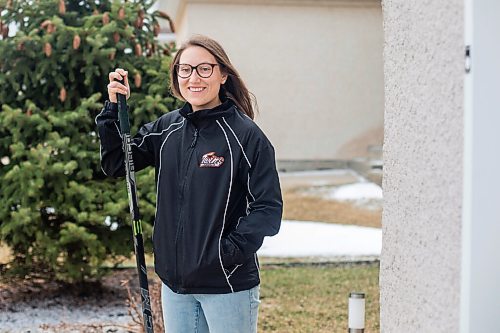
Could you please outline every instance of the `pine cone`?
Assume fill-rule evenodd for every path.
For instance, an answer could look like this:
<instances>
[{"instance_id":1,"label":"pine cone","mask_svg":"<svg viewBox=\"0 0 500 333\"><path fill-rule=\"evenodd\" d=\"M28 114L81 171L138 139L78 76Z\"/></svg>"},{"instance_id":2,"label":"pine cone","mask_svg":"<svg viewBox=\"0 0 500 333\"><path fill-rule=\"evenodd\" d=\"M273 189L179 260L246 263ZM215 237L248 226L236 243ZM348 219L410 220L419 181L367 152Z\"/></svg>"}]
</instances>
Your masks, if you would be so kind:
<instances>
[{"instance_id":1,"label":"pine cone","mask_svg":"<svg viewBox=\"0 0 500 333\"><path fill-rule=\"evenodd\" d=\"M78 34L74 36L73 41L73 49L76 50L79 48L81 41L81 39L79 35Z\"/></svg>"},{"instance_id":2,"label":"pine cone","mask_svg":"<svg viewBox=\"0 0 500 333\"><path fill-rule=\"evenodd\" d=\"M142 54L142 48L140 44L138 42L135 46L135 52L136 56L141 56Z\"/></svg>"},{"instance_id":3,"label":"pine cone","mask_svg":"<svg viewBox=\"0 0 500 333\"><path fill-rule=\"evenodd\" d=\"M66 100L67 94L66 90L63 86L60 90L59 99L60 99L62 103L63 102Z\"/></svg>"},{"instance_id":4,"label":"pine cone","mask_svg":"<svg viewBox=\"0 0 500 333\"><path fill-rule=\"evenodd\" d=\"M134 79L135 85L137 88L140 88L142 83L142 78L140 73L138 72L134 75Z\"/></svg>"},{"instance_id":5,"label":"pine cone","mask_svg":"<svg viewBox=\"0 0 500 333\"><path fill-rule=\"evenodd\" d=\"M26 113L28 117L29 115L29 117L32 116L32 110L30 109L28 109Z\"/></svg>"},{"instance_id":6,"label":"pine cone","mask_svg":"<svg viewBox=\"0 0 500 333\"><path fill-rule=\"evenodd\" d=\"M149 41L147 42L146 43L147 56L152 56L155 51L155 45L150 43Z\"/></svg>"},{"instance_id":7,"label":"pine cone","mask_svg":"<svg viewBox=\"0 0 500 333\"><path fill-rule=\"evenodd\" d=\"M121 21L122 20L125 18L125 9L122 7L121 7L118 12L118 17Z\"/></svg>"},{"instance_id":8,"label":"pine cone","mask_svg":"<svg viewBox=\"0 0 500 333\"><path fill-rule=\"evenodd\" d=\"M50 43L46 42L44 45L44 52L47 57L50 57L52 53L52 47Z\"/></svg>"},{"instance_id":9,"label":"pine cone","mask_svg":"<svg viewBox=\"0 0 500 333\"><path fill-rule=\"evenodd\" d=\"M103 25L107 25L110 21L109 14L109 12L105 12L103 15L102 20Z\"/></svg>"},{"instance_id":10,"label":"pine cone","mask_svg":"<svg viewBox=\"0 0 500 333\"><path fill-rule=\"evenodd\" d=\"M153 27L154 35L156 38L159 34L161 29L159 24L157 23L155 23Z\"/></svg>"},{"instance_id":11,"label":"pine cone","mask_svg":"<svg viewBox=\"0 0 500 333\"><path fill-rule=\"evenodd\" d=\"M59 0L59 12L62 16L63 15L66 13L66 8L64 0Z\"/></svg>"},{"instance_id":12,"label":"pine cone","mask_svg":"<svg viewBox=\"0 0 500 333\"><path fill-rule=\"evenodd\" d=\"M8 37L9 31L9 27L6 25L4 25L2 29L2 33L1 31L3 39L6 39Z\"/></svg>"},{"instance_id":13,"label":"pine cone","mask_svg":"<svg viewBox=\"0 0 500 333\"><path fill-rule=\"evenodd\" d=\"M143 23L143 19L140 17L138 17L135 22L134 24L136 28L140 29L141 27L142 29Z\"/></svg>"},{"instance_id":14,"label":"pine cone","mask_svg":"<svg viewBox=\"0 0 500 333\"><path fill-rule=\"evenodd\" d=\"M49 24L47 28L47 33L51 34L56 31L56 26L53 24Z\"/></svg>"},{"instance_id":15,"label":"pine cone","mask_svg":"<svg viewBox=\"0 0 500 333\"><path fill-rule=\"evenodd\" d=\"M55 26L52 22L51 20L46 20L42 22L40 26L48 31L46 32L50 34L56 31L56 27Z\"/></svg>"},{"instance_id":16,"label":"pine cone","mask_svg":"<svg viewBox=\"0 0 500 333\"><path fill-rule=\"evenodd\" d=\"M120 34L118 32L114 32L113 35L113 37L115 44L119 42L120 40Z\"/></svg>"},{"instance_id":17,"label":"pine cone","mask_svg":"<svg viewBox=\"0 0 500 333\"><path fill-rule=\"evenodd\" d=\"M142 9L138 11L138 17L141 17L139 18L144 19L145 15L144 10L142 10Z\"/></svg>"},{"instance_id":18,"label":"pine cone","mask_svg":"<svg viewBox=\"0 0 500 333\"><path fill-rule=\"evenodd\" d=\"M53 23L51 21L47 19L48 20L43 21L40 26L40 27L44 29L49 25Z\"/></svg>"}]
</instances>

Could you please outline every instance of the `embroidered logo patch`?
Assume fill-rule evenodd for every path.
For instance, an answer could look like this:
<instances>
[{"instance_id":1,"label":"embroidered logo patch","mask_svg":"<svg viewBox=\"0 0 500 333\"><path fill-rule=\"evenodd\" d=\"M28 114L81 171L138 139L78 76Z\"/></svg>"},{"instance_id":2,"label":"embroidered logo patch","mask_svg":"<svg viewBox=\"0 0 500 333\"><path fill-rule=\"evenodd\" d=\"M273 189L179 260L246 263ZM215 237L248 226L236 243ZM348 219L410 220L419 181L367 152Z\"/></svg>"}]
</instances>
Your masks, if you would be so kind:
<instances>
[{"instance_id":1,"label":"embroidered logo patch","mask_svg":"<svg viewBox=\"0 0 500 333\"><path fill-rule=\"evenodd\" d=\"M203 155L201 162L199 166L202 167L212 167L212 168L216 167L220 167L224 162L224 157L220 156L216 156L216 152L210 152Z\"/></svg>"}]
</instances>

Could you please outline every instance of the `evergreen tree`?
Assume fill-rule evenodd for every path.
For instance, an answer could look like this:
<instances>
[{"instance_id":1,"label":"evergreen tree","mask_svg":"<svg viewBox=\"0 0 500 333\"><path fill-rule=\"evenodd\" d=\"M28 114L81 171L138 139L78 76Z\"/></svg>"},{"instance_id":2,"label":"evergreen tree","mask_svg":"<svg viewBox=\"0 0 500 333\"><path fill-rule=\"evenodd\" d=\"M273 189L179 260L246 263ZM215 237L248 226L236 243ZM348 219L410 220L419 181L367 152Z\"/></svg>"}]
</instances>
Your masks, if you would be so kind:
<instances>
[{"instance_id":1,"label":"evergreen tree","mask_svg":"<svg viewBox=\"0 0 500 333\"><path fill-rule=\"evenodd\" d=\"M0 240L13 250L14 258L9 267L19 274L35 273L65 281L80 281L101 275L103 260L129 257L133 252L132 236L125 180L106 179L100 168L99 145L94 119L100 111L107 96L108 73L119 66L129 71L132 95L128 102L131 111L132 133L141 125L181 105L169 94L168 79L172 45L161 45L156 38L160 29L159 22L165 23L169 16L159 11L151 11L154 0L121 1L89 0L74 1L54 0L32 0L28 1L0 0L0 155ZM137 174L139 197L144 222L153 222L155 203L154 169ZM151 224L144 224L146 246L151 233ZM19 29L13 37L8 28L14 21Z\"/></svg>"}]
</instances>

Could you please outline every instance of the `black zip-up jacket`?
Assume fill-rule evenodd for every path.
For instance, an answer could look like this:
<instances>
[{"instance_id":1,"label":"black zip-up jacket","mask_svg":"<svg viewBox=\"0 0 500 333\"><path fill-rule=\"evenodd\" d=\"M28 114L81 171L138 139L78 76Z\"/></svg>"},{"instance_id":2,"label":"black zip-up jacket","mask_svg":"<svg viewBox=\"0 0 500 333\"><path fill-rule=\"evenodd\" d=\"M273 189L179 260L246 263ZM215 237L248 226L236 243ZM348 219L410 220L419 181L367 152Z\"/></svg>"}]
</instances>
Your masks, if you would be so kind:
<instances>
[{"instance_id":1,"label":"black zip-up jacket","mask_svg":"<svg viewBox=\"0 0 500 333\"><path fill-rule=\"evenodd\" d=\"M155 257L155 269L162 281L177 293L227 293L250 289L260 283L258 259L256 253L261 246L265 236L275 235L279 230L282 214L282 201L279 181L276 169L274 148L264 134L252 120L240 111L229 98L216 108L193 112L188 102L180 109L168 113L142 127L134 137L132 145L135 170L139 170L152 165L156 169L157 203L153 235L153 245ZM116 104L107 102L96 120L101 142L101 166L106 176L117 177L125 175L124 158Z\"/></svg>"}]
</instances>

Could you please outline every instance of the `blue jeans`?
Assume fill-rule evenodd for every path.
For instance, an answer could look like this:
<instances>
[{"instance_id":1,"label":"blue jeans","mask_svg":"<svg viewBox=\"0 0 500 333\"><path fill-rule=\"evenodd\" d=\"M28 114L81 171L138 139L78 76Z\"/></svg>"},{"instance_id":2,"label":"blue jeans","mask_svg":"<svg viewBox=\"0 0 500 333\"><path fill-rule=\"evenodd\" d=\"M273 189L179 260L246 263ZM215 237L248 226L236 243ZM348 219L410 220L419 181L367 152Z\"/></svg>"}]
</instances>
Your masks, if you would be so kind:
<instances>
[{"instance_id":1,"label":"blue jeans","mask_svg":"<svg viewBox=\"0 0 500 333\"><path fill-rule=\"evenodd\" d=\"M233 293L223 294L179 294L175 293L166 285L162 283L162 303L165 333L257 333L257 328L258 308L260 303L259 296L259 285L251 289Z\"/></svg>"}]
</instances>

